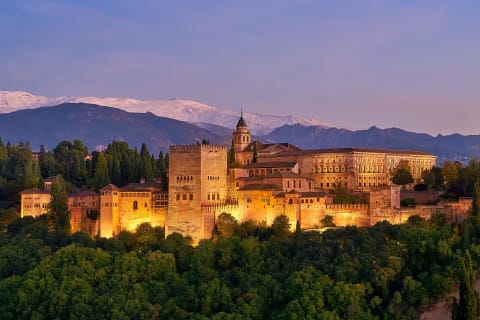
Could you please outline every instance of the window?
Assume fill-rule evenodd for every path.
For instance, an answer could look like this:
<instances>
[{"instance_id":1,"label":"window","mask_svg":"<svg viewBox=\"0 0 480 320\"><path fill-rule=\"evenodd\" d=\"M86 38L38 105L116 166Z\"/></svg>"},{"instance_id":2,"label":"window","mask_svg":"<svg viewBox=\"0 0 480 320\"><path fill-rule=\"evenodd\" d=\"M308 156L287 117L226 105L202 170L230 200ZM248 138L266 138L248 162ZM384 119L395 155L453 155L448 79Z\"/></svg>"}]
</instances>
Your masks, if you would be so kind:
<instances>
[{"instance_id":1,"label":"window","mask_svg":"<svg viewBox=\"0 0 480 320\"><path fill-rule=\"evenodd\" d=\"M137 210L138 208L138 202L135 200L133 203L133 210Z\"/></svg>"},{"instance_id":2,"label":"window","mask_svg":"<svg viewBox=\"0 0 480 320\"><path fill-rule=\"evenodd\" d=\"M189 196L189 200L192 201L193 199L193 193L190 193Z\"/></svg>"}]
</instances>

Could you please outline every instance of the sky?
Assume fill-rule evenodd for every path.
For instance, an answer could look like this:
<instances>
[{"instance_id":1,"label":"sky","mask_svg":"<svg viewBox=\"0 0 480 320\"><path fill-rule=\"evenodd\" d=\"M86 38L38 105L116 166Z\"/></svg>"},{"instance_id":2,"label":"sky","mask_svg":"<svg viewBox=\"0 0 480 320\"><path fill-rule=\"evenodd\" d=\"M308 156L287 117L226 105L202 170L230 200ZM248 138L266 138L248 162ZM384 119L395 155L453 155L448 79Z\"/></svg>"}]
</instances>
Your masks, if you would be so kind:
<instances>
[{"instance_id":1,"label":"sky","mask_svg":"<svg viewBox=\"0 0 480 320\"><path fill-rule=\"evenodd\" d=\"M100 0L0 0L0 90L21 90L45 96L67 96L129 97L140 99L167 99L178 97L194 100L222 108L279 115L293 114L316 119L340 127L363 129L374 125L381 128L398 127L406 130L433 134L480 134L480 0L391 0Z\"/></svg>"}]
</instances>

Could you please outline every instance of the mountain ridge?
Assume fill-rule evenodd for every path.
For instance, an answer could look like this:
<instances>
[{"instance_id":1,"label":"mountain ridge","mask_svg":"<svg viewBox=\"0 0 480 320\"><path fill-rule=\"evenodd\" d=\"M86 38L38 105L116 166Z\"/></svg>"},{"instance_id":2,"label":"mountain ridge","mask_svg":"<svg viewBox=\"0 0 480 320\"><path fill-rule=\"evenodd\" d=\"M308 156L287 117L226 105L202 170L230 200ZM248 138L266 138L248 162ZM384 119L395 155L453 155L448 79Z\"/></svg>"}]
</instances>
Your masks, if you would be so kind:
<instances>
[{"instance_id":1,"label":"mountain ridge","mask_svg":"<svg viewBox=\"0 0 480 320\"><path fill-rule=\"evenodd\" d=\"M464 135L458 134L433 136L426 133L417 133L408 131L398 128L389 128L383 129L373 126L367 129L359 130L353 130L338 128L321 128L314 126L305 126L297 124L298 125L285 125L275 129L268 135L264 138L274 141L287 141L302 148L310 149L325 148L358 147L372 147L379 148L421 151L428 152L438 156L440 161L449 160L458 160L464 162L473 157L480 158L480 135Z\"/></svg>"},{"instance_id":2,"label":"mountain ridge","mask_svg":"<svg viewBox=\"0 0 480 320\"><path fill-rule=\"evenodd\" d=\"M91 150L107 145L113 141L126 141L133 147L139 148L144 141L152 152L167 151L169 145L180 144L193 144L204 139L211 141L212 143L225 144L230 142L230 137L223 137L189 123L173 119L157 116L150 113L133 113L114 108L82 103L65 103L55 106L21 110L5 114L0 114L0 137L4 141L10 141L16 143L20 141L29 142L33 150L38 150L42 144L48 149L52 149L61 141L79 139Z\"/></svg>"},{"instance_id":3,"label":"mountain ridge","mask_svg":"<svg viewBox=\"0 0 480 320\"><path fill-rule=\"evenodd\" d=\"M117 108L130 112L144 113L145 112L151 112L156 115L178 120L194 123L200 122L213 124L229 128L233 128L238 120L239 114L233 111L212 106L192 100L176 98L168 100L142 100L130 98L118 98L108 97L104 98L90 97L74 97L70 96L56 97L47 97L33 94L23 91L0 91L0 113L6 113L24 109L29 109L47 106L52 106L64 103L87 103ZM252 112L244 112L243 114L252 132L258 135L264 135L269 133L276 128L284 124L290 124L299 123L307 125L318 125L326 127L330 127L331 125L315 120L292 115L281 116L273 115L268 115Z\"/></svg>"}]
</instances>

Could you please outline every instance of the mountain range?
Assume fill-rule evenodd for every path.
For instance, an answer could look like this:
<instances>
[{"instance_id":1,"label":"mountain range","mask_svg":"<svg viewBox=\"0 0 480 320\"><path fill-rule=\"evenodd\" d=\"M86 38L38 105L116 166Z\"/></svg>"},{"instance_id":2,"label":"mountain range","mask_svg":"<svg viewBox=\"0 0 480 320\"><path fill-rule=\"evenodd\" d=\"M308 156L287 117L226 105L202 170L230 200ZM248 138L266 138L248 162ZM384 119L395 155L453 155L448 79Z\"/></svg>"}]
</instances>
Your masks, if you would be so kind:
<instances>
[{"instance_id":1,"label":"mountain range","mask_svg":"<svg viewBox=\"0 0 480 320\"><path fill-rule=\"evenodd\" d=\"M377 148L407 150L416 150L431 153L437 156L440 163L446 160L457 160L463 162L467 161L473 157L480 158L480 135L472 135L466 136L457 134L432 136L428 134L411 132L396 128L381 129L373 126L365 130L352 130L336 128L325 128L314 126L305 126L299 124L295 125L285 125L276 129L264 138L273 141L287 141L300 147L308 149L323 148L358 147Z\"/></svg>"},{"instance_id":2,"label":"mountain range","mask_svg":"<svg viewBox=\"0 0 480 320\"><path fill-rule=\"evenodd\" d=\"M19 110L58 105L64 103L87 103L118 108L130 112L141 113L150 112L158 116L166 117L192 123L199 123L199 127L204 123L213 124L228 128L233 128L238 120L240 113L229 110L211 106L198 102L190 100L176 98L169 100L152 100L148 101L129 98L108 98L86 97L71 97L67 96L57 97L47 97L33 94L23 91L0 91L0 113L6 113ZM324 127L331 127L328 124L312 119L292 115L280 116L259 114L261 113L244 112L243 115L248 124L251 131L257 135L264 135L269 133L276 128L285 124L295 124L312 125Z\"/></svg>"},{"instance_id":3,"label":"mountain range","mask_svg":"<svg viewBox=\"0 0 480 320\"><path fill-rule=\"evenodd\" d=\"M146 142L151 152L167 151L169 145L180 144L191 144L204 139L216 144L229 144L231 140L231 133L238 119L238 114L191 101L178 99L157 104L157 113L168 112L178 118L159 116L148 109L145 101L129 99L117 99L122 108L108 107L96 104L77 102L69 102L50 107L38 107L38 105L59 102L68 98L49 98L31 95L27 93L0 91L0 139L14 143L27 140L36 151L42 143L49 150L63 140L81 139L92 150L108 145L113 140L127 141L131 146L139 148L142 142ZM458 160L464 162L473 157L480 158L480 135L465 136L457 134L434 137L428 134L411 132L396 128L381 129L374 126L364 130L350 130L319 124L315 121L291 124L295 117L286 118L246 113L244 116L250 128L249 116L254 115L253 119L261 122L263 126L257 126L256 137L264 142L288 142L305 149L347 147L359 147L414 150L428 152L438 156L439 163L448 160ZM115 99L111 98L106 104L116 104ZM139 112L130 112L121 109L131 109ZM271 127L276 127L270 132L266 129Z\"/></svg>"},{"instance_id":4,"label":"mountain range","mask_svg":"<svg viewBox=\"0 0 480 320\"><path fill-rule=\"evenodd\" d=\"M4 142L9 141L16 143L20 141L29 142L33 150L38 150L42 144L48 149L52 149L61 141L79 139L91 150L101 149L113 141L127 141L130 146L139 148L144 141L147 145L150 151L158 154L159 150L166 151L169 145L182 144L193 144L204 139L217 144L228 144L231 140L230 136L222 137L207 130L192 124L168 118L157 116L149 112L145 113L132 113L114 108L82 103L66 103L56 106L22 110L0 115L0 136Z\"/></svg>"}]
</instances>

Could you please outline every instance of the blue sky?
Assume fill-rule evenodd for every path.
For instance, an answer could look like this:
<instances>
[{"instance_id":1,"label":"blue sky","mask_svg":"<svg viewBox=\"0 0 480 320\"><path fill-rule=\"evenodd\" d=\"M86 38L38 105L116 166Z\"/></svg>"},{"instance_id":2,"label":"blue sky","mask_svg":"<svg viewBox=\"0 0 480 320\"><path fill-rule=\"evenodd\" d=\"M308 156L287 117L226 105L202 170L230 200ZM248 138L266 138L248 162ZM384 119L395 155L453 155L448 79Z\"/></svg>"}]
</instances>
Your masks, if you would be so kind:
<instances>
[{"instance_id":1,"label":"blue sky","mask_svg":"<svg viewBox=\"0 0 480 320\"><path fill-rule=\"evenodd\" d=\"M178 0L167 1L141 0L9 0L0 2L0 90L23 90L42 95L111 96L153 99L187 98L224 108L274 114L297 114L349 128L394 127L433 134L480 134L480 1L451 1L311 0L244 0L240 1Z\"/></svg>"}]
</instances>

